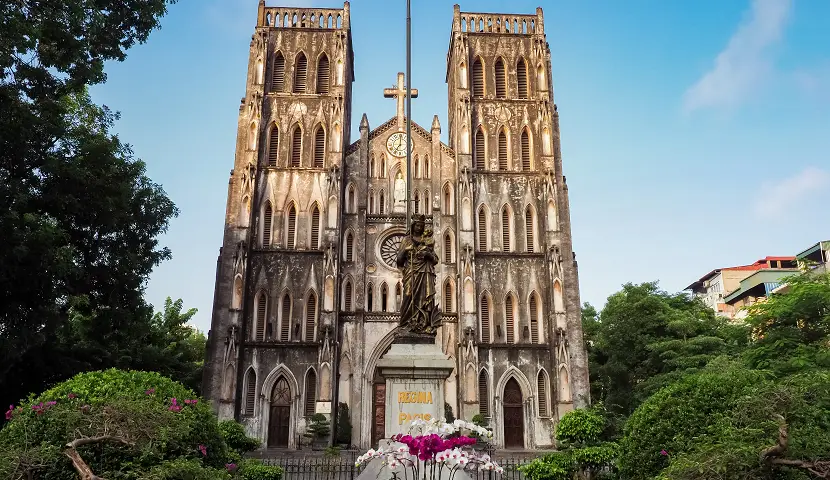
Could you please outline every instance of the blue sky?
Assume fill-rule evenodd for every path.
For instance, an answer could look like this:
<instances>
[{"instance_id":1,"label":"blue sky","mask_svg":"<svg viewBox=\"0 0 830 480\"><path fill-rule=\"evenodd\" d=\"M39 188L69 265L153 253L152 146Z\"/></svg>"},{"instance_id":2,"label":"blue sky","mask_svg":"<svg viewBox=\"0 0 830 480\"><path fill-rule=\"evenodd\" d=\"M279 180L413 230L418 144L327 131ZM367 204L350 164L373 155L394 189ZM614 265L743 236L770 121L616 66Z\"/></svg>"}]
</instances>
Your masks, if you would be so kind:
<instances>
[{"instance_id":1,"label":"blue sky","mask_svg":"<svg viewBox=\"0 0 830 480\"><path fill-rule=\"evenodd\" d=\"M544 2L547 39L551 48L555 95L561 118L563 165L569 184L573 233L583 300L599 306L624 283L658 280L663 288L676 292L713 268L749 263L766 255L790 255L830 236L830 34L830 2L819 0L697 0L693 1L625 0L562 1ZM107 65L108 82L91 90L96 101L122 113L115 130L147 164L150 177L161 184L182 211L161 241L173 250L173 258L156 269L147 288L148 301L161 308L165 297L182 298L186 306L200 309L193 323L202 330L209 329L217 256L221 244L229 172L232 168L239 101L244 95L248 48L256 16L257 0L203 0L176 3L146 44L131 49L125 62ZM405 0L355 0L351 2L355 66L352 132L365 111L373 128L395 115L395 103L381 96L405 67ZM428 127L434 114L439 115L447 140L445 65L453 1L417 0L413 2L413 85L421 94L413 103L413 120ZM462 11L533 13L541 0L481 0L461 4ZM338 7L343 3L294 0L280 4Z\"/></svg>"}]
</instances>

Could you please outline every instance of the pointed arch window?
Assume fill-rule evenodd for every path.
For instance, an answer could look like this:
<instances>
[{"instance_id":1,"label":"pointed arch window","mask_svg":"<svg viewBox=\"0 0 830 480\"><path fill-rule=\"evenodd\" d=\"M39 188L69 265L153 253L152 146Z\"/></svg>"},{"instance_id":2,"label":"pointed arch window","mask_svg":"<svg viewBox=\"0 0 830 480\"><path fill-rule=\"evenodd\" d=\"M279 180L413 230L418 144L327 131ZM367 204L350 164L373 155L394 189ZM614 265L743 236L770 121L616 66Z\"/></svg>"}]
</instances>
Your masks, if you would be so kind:
<instances>
[{"instance_id":1,"label":"pointed arch window","mask_svg":"<svg viewBox=\"0 0 830 480\"><path fill-rule=\"evenodd\" d=\"M266 248L270 247L271 243L273 212L270 202L266 202L263 214L262 248Z\"/></svg>"},{"instance_id":2,"label":"pointed arch window","mask_svg":"<svg viewBox=\"0 0 830 480\"><path fill-rule=\"evenodd\" d=\"M413 195L414 205L414 210L416 214L422 213L420 211L420 195L418 191L416 190Z\"/></svg>"},{"instance_id":3,"label":"pointed arch window","mask_svg":"<svg viewBox=\"0 0 830 480\"><path fill-rule=\"evenodd\" d=\"M307 298L306 307L306 318L305 341L309 342L313 342L315 338L317 311L317 298L315 293L311 292Z\"/></svg>"},{"instance_id":4,"label":"pointed arch window","mask_svg":"<svg viewBox=\"0 0 830 480\"><path fill-rule=\"evenodd\" d=\"M483 97L485 95L485 91L484 72L482 63L480 59L477 57L473 64L472 72L473 78L473 96L479 97Z\"/></svg>"},{"instance_id":5,"label":"pointed arch window","mask_svg":"<svg viewBox=\"0 0 830 480\"><path fill-rule=\"evenodd\" d=\"M376 204L374 191L370 188L368 194L367 199L368 197L368 210L370 214L378 213L376 211Z\"/></svg>"},{"instance_id":6,"label":"pointed arch window","mask_svg":"<svg viewBox=\"0 0 830 480\"><path fill-rule=\"evenodd\" d=\"M281 93L284 91L285 75L285 59L281 52L277 52L273 63L271 85L271 91L275 93Z\"/></svg>"},{"instance_id":7,"label":"pointed arch window","mask_svg":"<svg viewBox=\"0 0 830 480\"><path fill-rule=\"evenodd\" d=\"M482 294L480 298L480 312L481 334L481 341L486 344L491 342L490 332L491 318L489 299L486 294Z\"/></svg>"},{"instance_id":8,"label":"pointed arch window","mask_svg":"<svg viewBox=\"0 0 830 480\"><path fill-rule=\"evenodd\" d=\"M533 212L532 208L528 205L525 211L526 244L527 252L535 252L535 224Z\"/></svg>"},{"instance_id":9,"label":"pointed arch window","mask_svg":"<svg viewBox=\"0 0 830 480\"><path fill-rule=\"evenodd\" d=\"M245 383L246 388L245 393L245 399L244 414L247 416L253 416L255 411L256 389L256 375L253 369L249 369L246 374Z\"/></svg>"},{"instance_id":10,"label":"pointed arch window","mask_svg":"<svg viewBox=\"0 0 830 480\"><path fill-rule=\"evenodd\" d=\"M388 312L388 287L386 283L383 283L381 287L381 298L380 296L381 304L381 311L384 312Z\"/></svg>"},{"instance_id":11,"label":"pointed arch window","mask_svg":"<svg viewBox=\"0 0 830 480\"><path fill-rule=\"evenodd\" d=\"M424 157L423 170L423 177L429 179L431 176L431 169L429 155L425 155Z\"/></svg>"},{"instance_id":12,"label":"pointed arch window","mask_svg":"<svg viewBox=\"0 0 830 480\"><path fill-rule=\"evenodd\" d=\"M302 149L302 130L298 124L294 129L292 135L291 155L290 160L290 167L301 167Z\"/></svg>"},{"instance_id":13,"label":"pointed arch window","mask_svg":"<svg viewBox=\"0 0 830 480\"><path fill-rule=\"evenodd\" d=\"M506 340L509 345L515 343L515 334L514 301L512 295L508 295L505 299L505 305L504 303L505 313L505 318Z\"/></svg>"},{"instance_id":14,"label":"pointed arch window","mask_svg":"<svg viewBox=\"0 0 830 480\"><path fill-rule=\"evenodd\" d=\"M413 169L413 176L415 179L420 178L420 169L421 167L419 155L415 154L413 161L414 166Z\"/></svg>"},{"instance_id":15,"label":"pointed arch window","mask_svg":"<svg viewBox=\"0 0 830 480\"><path fill-rule=\"evenodd\" d=\"M344 257L344 261L349 262L353 262L354 238L352 232L348 232L346 237Z\"/></svg>"},{"instance_id":16,"label":"pointed arch window","mask_svg":"<svg viewBox=\"0 0 830 480\"><path fill-rule=\"evenodd\" d=\"M305 416L309 416L314 415L315 412L317 391L317 379L315 371L313 369L309 369L306 376L305 395L305 405L304 412Z\"/></svg>"},{"instance_id":17,"label":"pointed arch window","mask_svg":"<svg viewBox=\"0 0 830 480\"><path fill-rule=\"evenodd\" d=\"M295 248L296 242L296 231L297 213L295 205L293 203L289 205L287 214L286 225L286 237L285 242L286 248L291 249Z\"/></svg>"},{"instance_id":18,"label":"pointed arch window","mask_svg":"<svg viewBox=\"0 0 830 480\"><path fill-rule=\"evenodd\" d=\"M326 133L323 127L319 126L315 133L314 155L313 166L316 168L323 168L325 163L326 145Z\"/></svg>"},{"instance_id":19,"label":"pointed arch window","mask_svg":"<svg viewBox=\"0 0 830 480\"><path fill-rule=\"evenodd\" d=\"M280 325L280 341L289 341L291 320L291 298L289 293L287 293L283 296L282 303Z\"/></svg>"},{"instance_id":20,"label":"pointed arch window","mask_svg":"<svg viewBox=\"0 0 830 480\"><path fill-rule=\"evenodd\" d=\"M373 312L373 303L374 299L373 284L368 282L366 289L366 312Z\"/></svg>"},{"instance_id":21,"label":"pointed arch window","mask_svg":"<svg viewBox=\"0 0 830 480\"><path fill-rule=\"evenodd\" d=\"M382 178L386 177L386 173L387 167L386 158L385 154L381 154L380 171L378 172L378 176Z\"/></svg>"},{"instance_id":22,"label":"pointed arch window","mask_svg":"<svg viewBox=\"0 0 830 480\"><path fill-rule=\"evenodd\" d=\"M482 370L479 375L478 381L479 397L479 413L484 417L490 417L489 404L489 392L486 371Z\"/></svg>"},{"instance_id":23,"label":"pointed arch window","mask_svg":"<svg viewBox=\"0 0 830 480\"><path fill-rule=\"evenodd\" d=\"M486 167L486 142L484 133L482 128L480 126L475 134L474 143L474 160L475 168L479 170L484 170Z\"/></svg>"},{"instance_id":24,"label":"pointed arch window","mask_svg":"<svg viewBox=\"0 0 830 480\"><path fill-rule=\"evenodd\" d=\"M504 130L500 130L498 138L498 152L499 170L503 171L507 171L509 169L508 156L508 145L507 136Z\"/></svg>"},{"instance_id":25,"label":"pointed arch window","mask_svg":"<svg viewBox=\"0 0 830 480\"><path fill-rule=\"evenodd\" d=\"M396 285L395 292L396 307L395 312L400 312L402 301L402 285L400 282Z\"/></svg>"},{"instance_id":26,"label":"pointed arch window","mask_svg":"<svg viewBox=\"0 0 830 480\"><path fill-rule=\"evenodd\" d=\"M509 208L506 204L502 209L501 216L502 244L502 251L507 252L511 251L511 238L510 217L510 213Z\"/></svg>"},{"instance_id":27,"label":"pointed arch window","mask_svg":"<svg viewBox=\"0 0 830 480\"><path fill-rule=\"evenodd\" d=\"M268 152L268 166L274 167L277 166L278 151L279 139L279 130L276 124L273 124L269 135Z\"/></svg>"},{"instance_id":28,"label":"pointed arch window","mask_svg":"<svg viewBox=\"0 0 830 480\"><path fill-rule=\"evenodd\" d=\"M425 190L423 194L422 209L422 213L426 215L431 215L432 211L432 206L431 195L429 190Z\"/></svg>"},{"instance_id":29,"label":"pointed arch window","mask_svg":"<svg viewBox=\"0 0 830 480\"><path fill-rule=\"evenodd\" d=\"M487 215L486 211L484 206L480 206L478 212L478 247L479 251L488 251Z\"/></svg>"},{"instance_id":30,"label":"pointed arch window","mask_svg":"<svg viewBox=\"0 0 830 480\"><path fill-rule=\"evenodd\" d=\"M355 198L355 190L353 185L349 185L347 192L346 201L346 213L356 213L356 208L354 208Z\"/></svg>"},{"instance_id":31,"label":"pointed arch window","mask_svg":"<svg viewBox=\"0 0 830 480\"><path fill-rule=\"evenodd\" d=\"M443 210L445 215L449 215L453 214L452 209L453 204L452 199L452 192L449 183L444 185L443 198Z\"/></svg>"},{"instance_id":32,"label":"pointed arch window","mask_svg":"<svg viewBox=\"0 0 830 480\"><path fill-rule=\"evenodd\" d=\"M329 94L330 78L329 58L324 53L318 60L317 69L317 76L316 93L321 94Z\"/></svg>"},{"instance_id":33,"label":"pointed arch window","mask_svg":"<svg viewBox=\"0 0 830 480\"><path fill-rule=\"evenodd\" d=\"M254 341L265 341L265 327L267 320L267 296L266 292L262 291L257 298L256 305L255 332Z\"/></svg>"},{"instance_id":34,"label":"pointed arch window","mask_svg":"<svg viewBox=\"0 0 830 480\"><path fill-rule=\"evenodd\" d=\"M444 236L444 263L451 264L453 256L452 245L452 240L448 231Z\"/></svg>"},{"instance_id":35,"label":"pointed arch window","mask_svg":"<svg viewBox=\"0 0 830 480\"><path fill-rule=\"evenodd\" d=\"M296 58L295 67L293 93L306 93L307 83L307 71L308 67L307 63L307 59L303 53L299 53Z\"/></svg>"},{"instance_id":36,"label":"pointed arch window","mask_svg":"<svg viewBox=\"0 0 830 480\"><path fill-rule=\"evenodd\" d=\"M385 214L385 197L384 192L382 189L379 194L378 209L379 214Z\"/></svg>"},{"instance_id":37,"label":"pointed arch window","mask_svg":"<svg viewBox=\"0 0 830 480\"><path fill-rule=\"evenodd\" d=\"M496 97L501 98L507 98L507 76L505 66L503 61L500 57L495 64Z\"/></svg>"},{"instance_id":38,"label":"pointed arch window","mask_svg":"<svg viewBox=\"0 0 830 480\"><path fill-rule=\"evenodd\" d=\"M375 165L376 159L374 155L373 153L368 163L368 177L372 179L375 175Z\"/></svg>"},{"instance_id":39,"label":"pointed arch window","mask_svg":"<svg viewBox=\"0 0 830 480\"><path fill-rule=\"evenodd\" d=\"M454 311L453 292L453 286L451 280L447 279L444 284L443 300L445 313L451 313Z\"/></svg>"},{"instance_id":40,"label":"pointed arch window","mask_svg":"<svg viewBox=\"0 0 830 480\"><path fill-rule=\"evenodd\" d=\"M352 284L350 280L346 280L344 287L343 310L347 312L353 311L353 288Z\"/></svg>"},{"instance_id":41,"label":"pointed arch window","mask_svg":"<svg viewBox=\"0 0 830 480\"><path fill-rule=\"evenodd\" d=\"M531 169L531 151L530 147L529 134L526 127L521 134L521 154L522 170L528 173Z\"/></svg>"},{"instance_id":42,"label":"pointed arch window","mask_svg":"<svg viewBox=\"0 0 830 480\"><path fill-rule=\"evenodd\" d=\"M516 69L517 69L517 77L518 97L521 99L527 99L529 90L528 85L527 64L523 58L519 58Z\"/></svg>"},{"instance_id":43,"label":"pointed arch window","mask_svg":"<svg viewBox=\"0 0 830 480\"><path fill-rule=\"evenodd\" d=\"M320 219L321 221L320 209L316 203L312 206L311 219L310 244L310 248L315 250L319 249L320 231Z\"/></svg>"},{"instance_id":44,"label":"pointed arch window","mask_svg":"<svg viewBox=\"0 0 830 480\"><path fill-rule=\"evenodd\" d=\"M530 295L529 301L529 317L530 321L531 343L536 344L540 343L539 340L539 316L538 301L535 292Z\"/></svg>"},{"instance_id":45,"label":"pointed arch window","mask_svg":"<svg viewBox=\"0 0 830 480\"><path fill-rule=\"evenodd\" d=\"M539 416L544 417L549 416L548 399L548 391L547 378L544 372L540 370L537 377L538 401Z\"/></svg>"}]
</instances>

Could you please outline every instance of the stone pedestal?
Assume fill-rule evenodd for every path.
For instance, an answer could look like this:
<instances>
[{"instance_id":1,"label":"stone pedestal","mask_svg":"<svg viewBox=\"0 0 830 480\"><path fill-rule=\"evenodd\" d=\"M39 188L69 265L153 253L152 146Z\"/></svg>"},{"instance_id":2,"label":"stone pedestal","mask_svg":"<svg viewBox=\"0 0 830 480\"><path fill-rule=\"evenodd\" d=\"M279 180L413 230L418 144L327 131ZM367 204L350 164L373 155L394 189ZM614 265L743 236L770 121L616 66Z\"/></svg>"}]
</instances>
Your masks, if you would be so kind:
<instances>
[{"instance_id":1,"label":"stone pedestal","mask_svg":"<svg viewBox=\"0 0 830 480\"><path fill-rule=\"evenodd\" d=\"M378 361L377 366L386 383L386 413L385 422L386 438L408 431L411 422L415 419L431 420L436 418L444 419L444 382L452 372L455 365L435 342L435 336L403 335L392 344L389 351Z\"/></svg>"}]
</instances>

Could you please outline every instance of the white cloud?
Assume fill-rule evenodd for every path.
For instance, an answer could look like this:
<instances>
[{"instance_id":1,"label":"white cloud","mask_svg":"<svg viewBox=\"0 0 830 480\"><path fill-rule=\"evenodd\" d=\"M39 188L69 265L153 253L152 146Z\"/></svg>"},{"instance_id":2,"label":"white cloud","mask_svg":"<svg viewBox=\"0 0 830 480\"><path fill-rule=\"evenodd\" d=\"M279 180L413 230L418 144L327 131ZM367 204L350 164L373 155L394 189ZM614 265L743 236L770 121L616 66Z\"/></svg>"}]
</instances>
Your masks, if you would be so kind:
<instances>
[{"instance_id":1,"label":"white cloud","mask_svg":"<svg viewBox=\"0 0 830 480\"><path fill-rule=\"evenodd\" d=\"M709 107L726 107L735 106L750 96L767 74L772 71L772 57L771 48L780 40L792 6L792 0L752 0L752 8L749 16L739 27L730 39L726 47L717 57L713 68L702 76L698 81L685 92L683 100L683 108L687 112Z\"/></svg>"},{"instance_id":2,"label":"white cloud","mask_svg":"<svg viewBox=\"0 0 830 480\"><path fill-rule=\"evenodd\" d=\"M814 193L830 186L830 173L817 167L807 167L802 171L790 177L784 178L777 182L769 182L762 184L755 203L755 213L760 217L783 214Z\"/></svg>"},{"instance_id":3,"label":"white cloud","mask_svg":"<svg viewBox=\"0 0 830 480\"><path fill-rule=\"evenodd\" d=\"M798 70L793 73L793 78L798 88L805 94L812 99L825 100L830 100L830 61L811 69L804 69Z\"/></svg>"}]
</instances>

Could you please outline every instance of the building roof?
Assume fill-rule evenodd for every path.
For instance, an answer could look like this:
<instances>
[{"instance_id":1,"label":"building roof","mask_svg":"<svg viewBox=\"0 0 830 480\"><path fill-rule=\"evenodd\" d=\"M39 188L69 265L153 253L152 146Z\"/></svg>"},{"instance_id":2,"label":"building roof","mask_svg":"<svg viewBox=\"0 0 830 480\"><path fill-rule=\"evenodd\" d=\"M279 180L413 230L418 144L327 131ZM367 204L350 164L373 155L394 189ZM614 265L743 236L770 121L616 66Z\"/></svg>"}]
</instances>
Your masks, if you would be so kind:
<instances>
[{"instance_id":1,"label":"building roof","mask_svg":"<svg viewBox=\"0 0 830 480\"><path fill-rule=\"evenodd\" d=\"M724 302L730 304L750 294L755 293L757 297L765 296L780 285L781 280L799 271L797 268L770 268L766 269L762 269L748 276L740 281L740 287L724 295Z\"/></svg>"},{"instance_id":2,"label":"building roof","mask_svg":"<svg viewBox=\"0 0 830 480\"><path fill-rule=\"evenodd\" d=\"M702 288L704 282L710 279L723 271L749 271L765 269L770 269L767 262L774 261L796 261L796 256L767 256L758 260L751 264L738 266L720 268L711 271L685 288L684 290L690 290L695 291L698 289Z\"/></svg>"}]
</instances>

